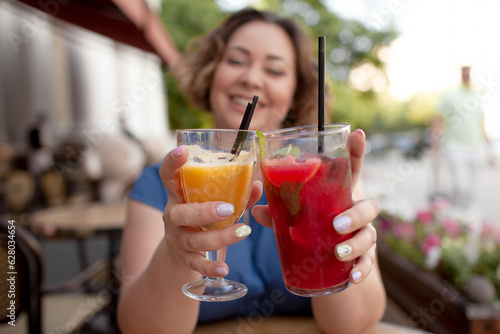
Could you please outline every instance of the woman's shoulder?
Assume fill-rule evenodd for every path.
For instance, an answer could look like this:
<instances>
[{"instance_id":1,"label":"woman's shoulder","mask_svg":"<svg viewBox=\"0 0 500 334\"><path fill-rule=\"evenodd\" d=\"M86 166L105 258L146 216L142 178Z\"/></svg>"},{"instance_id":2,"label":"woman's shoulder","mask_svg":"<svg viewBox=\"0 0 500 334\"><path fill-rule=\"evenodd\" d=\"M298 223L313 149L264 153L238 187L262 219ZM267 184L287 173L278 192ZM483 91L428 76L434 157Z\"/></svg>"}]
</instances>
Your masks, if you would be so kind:
<instances>
[{"instance_id":1,"label":"woman's shoulder","mask_svg":"<svg viewBox=\"0 0 500 334\"><path fill-rule=\"evenodd\" d=\"M159 173L161 162L159 162L145 167L141 174L136 181L131 189L129 197L132 199L142 202L163 211L168 199L168 193L161 180Z\"/></svg>"}]
</instances>

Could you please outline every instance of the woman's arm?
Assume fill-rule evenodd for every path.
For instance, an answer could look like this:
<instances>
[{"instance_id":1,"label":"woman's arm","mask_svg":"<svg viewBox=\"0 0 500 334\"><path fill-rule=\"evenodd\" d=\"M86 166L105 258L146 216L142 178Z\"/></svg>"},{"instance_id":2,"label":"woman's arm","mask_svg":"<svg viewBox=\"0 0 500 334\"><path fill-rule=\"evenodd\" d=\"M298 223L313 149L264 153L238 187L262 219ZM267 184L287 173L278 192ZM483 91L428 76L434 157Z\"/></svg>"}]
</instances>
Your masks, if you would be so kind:
<instances>
[{"instance_id":1,"label":"woman's arm","mask_svg":"<svg viewBox=\"0 0 500 334\"><path fill-rule=\"evenodd\" d=\"M164 228L161 211L140 202L131 200L128 207L127 222L122 241L122 283L118 313L118 321L122 333L191 333L196 325L198 317L199 302L184 296L181 291L182 284L199 279L201 275L185 266L169 249L164 237Z\"/></svg>"},{"instance_id":2,"label":"woman's arm","mask_svg":"<svg viewBox=\"0 0 500 334\"><path fill-rule=\"evenodd\" d=\"M354 284L346 290L338 294L325 297L321 297L313 298L312 302L313 312L318 324L323 331L328 334L339 333L349 333L351 334L364 333L371 329L375 324L381 320L385 311L386 303L386 297L379 270L378 265L375 261L371 274L362 282L358 284Z\"/></svg>"},{"instance_id":3,"label":"woman's arm","mask_svg":"<svg viewBox=\"0 0 500 334\"><path fill-rule=\"evenodd\" d=\"M221 277L226 275L227 265L220 261L210 261L204 257L204 252L219 249L242 240L246 237L236 232L244 224L238 223L219 230L199 231L198 226L209 224L223 220L232 213L225 210L217 210L222 205L227 207L228 203L216 202L195 203L189 204L185 203L180 182L180 167L187 161L188 151L182 147L178 147L166 156L160 169L160 177L169 194L168 201L163 212L141 202L130 200L126 225L122 242L122 287L118 310L118 321L122 333L191 333L195 328L199 314L199 302L185 296L180 289L185 283L200 280L202 275L213 277ZM248 202L251 207L262 195L262 183L255 182Z\"/></svg>"}]
</instances>

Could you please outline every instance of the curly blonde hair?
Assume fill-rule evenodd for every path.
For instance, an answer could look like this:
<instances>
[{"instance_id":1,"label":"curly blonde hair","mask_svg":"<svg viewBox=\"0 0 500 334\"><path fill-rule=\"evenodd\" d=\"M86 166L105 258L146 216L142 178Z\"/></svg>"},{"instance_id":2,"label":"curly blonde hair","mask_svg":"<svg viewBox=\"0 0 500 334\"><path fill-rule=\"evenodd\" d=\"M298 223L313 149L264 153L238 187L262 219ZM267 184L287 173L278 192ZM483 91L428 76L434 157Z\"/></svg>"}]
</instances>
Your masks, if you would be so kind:
<instances>
[{"instance_id":1,"label":"curly blonde hair","mask_svg":"<svg viewBox=\"0 0 500 334\"><path fill-rule=\"evenodd\" d=\"M233 33L240 27L247 23L254 21L261 21L279 26L284 29L291 40L296 57L297 87L293 99L292 106L283 122L282 127L289 127L317 123L318 89L318 78L317 63L312 51L311 38L292 20L267 11L261 11L249 8L231 15L210 32L194 39L189 43L182 57L173 69L178 75L180 88L184 95L190 102L193 107L210 112L209 94L214 73L221 60L228 41ZM325 100L328 104L331 98L327 96Z\"/></svg>"}]
</instances>

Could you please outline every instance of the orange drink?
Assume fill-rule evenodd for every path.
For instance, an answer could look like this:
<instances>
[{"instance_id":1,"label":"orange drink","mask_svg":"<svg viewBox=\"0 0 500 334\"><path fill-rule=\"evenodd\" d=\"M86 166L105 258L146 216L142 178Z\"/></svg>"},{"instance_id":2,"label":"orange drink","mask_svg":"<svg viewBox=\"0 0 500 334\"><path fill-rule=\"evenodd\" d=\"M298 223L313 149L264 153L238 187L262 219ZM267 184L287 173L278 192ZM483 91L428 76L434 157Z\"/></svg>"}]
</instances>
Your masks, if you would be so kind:
<instances>
[{"instance_id":1,"label":"orange drink","mask_svg":"<svg viewBox=\"0 0 500 334\"><path fill-rule=\"evenodd\" d=\"M234 205L234 211L231 216L211 224L200 223L196 226L201 230L196 233L205 233L209 236L218 233L217 231L208 232L207 230L223 229L237 222L247 206L252 186L256 160L257 143L254 131L235 129L188 129L176 131L177 137L177 145L185 145L189 151L188 161L180 169L180 181L186 203L223 202ZM198 301L228 301L243 297L248 291L247 287L242 283L220 277L205 277L200 280L183 284L182 291L185 295ZM227 250L227 245L217 250L205 250L205 257L211 261L224 261Z\"/></svg>"},{"instance_id":2,"label":"orange drink","mask_svg":"<svg viewBox=\"0 0 500 334\"><path fill-rule=\"evenodd\" d=\"M182 184L186 202L191 203L197 203L211 201L221 201L233 204L234 208L233 215L222 221L203 226L206 229L220 229L230 225L236 222L246 206L249 194L249 188L253 179L253 163L249 164L209 165L185 165L181 168Z\"/></svg>"}]
</instances>

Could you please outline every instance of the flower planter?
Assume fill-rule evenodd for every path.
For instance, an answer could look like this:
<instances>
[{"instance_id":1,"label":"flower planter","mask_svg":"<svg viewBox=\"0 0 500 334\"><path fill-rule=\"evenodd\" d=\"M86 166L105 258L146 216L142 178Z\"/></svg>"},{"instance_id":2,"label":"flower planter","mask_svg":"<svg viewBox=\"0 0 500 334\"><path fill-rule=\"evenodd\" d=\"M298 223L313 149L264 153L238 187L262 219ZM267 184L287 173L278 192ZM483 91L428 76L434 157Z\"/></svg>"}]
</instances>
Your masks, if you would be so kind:
<instances>
[{"instance_id":1,"label":"flower planter","mask_svg":"<svg viewBox=\"0 0 500 334\"><path fill-rule=\"evenodd\" d=\"M471 302L454 287L444 279L435 274L424 270L415 264L394 252L380 241L377 246L379 263L388 297L392 299L408 316L408 323L421 329L439 334L487 334L500 333L500 304L475 304Z\"/></svg>"}]
</instances>

